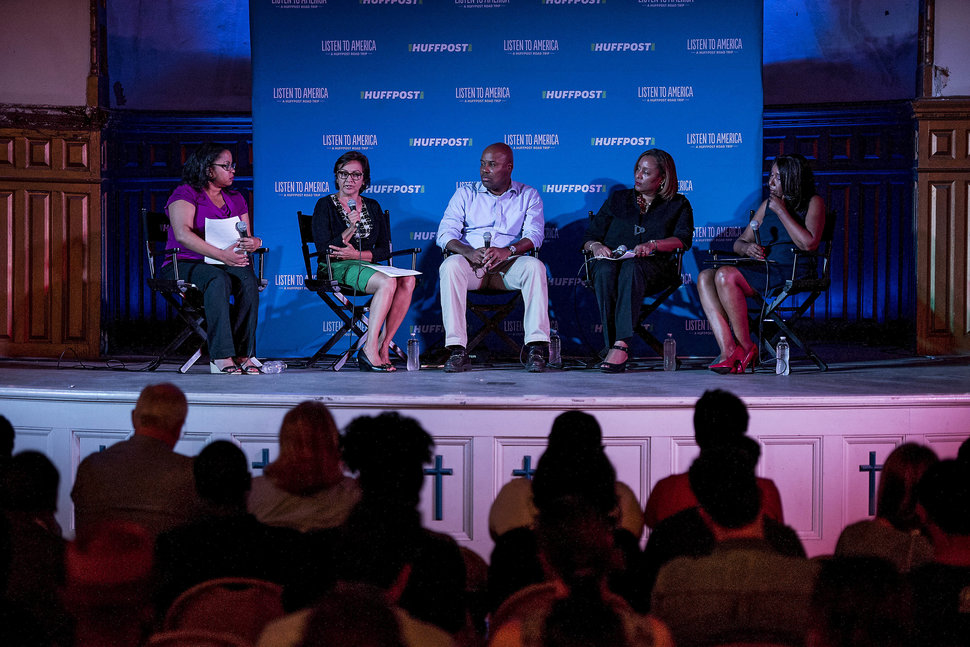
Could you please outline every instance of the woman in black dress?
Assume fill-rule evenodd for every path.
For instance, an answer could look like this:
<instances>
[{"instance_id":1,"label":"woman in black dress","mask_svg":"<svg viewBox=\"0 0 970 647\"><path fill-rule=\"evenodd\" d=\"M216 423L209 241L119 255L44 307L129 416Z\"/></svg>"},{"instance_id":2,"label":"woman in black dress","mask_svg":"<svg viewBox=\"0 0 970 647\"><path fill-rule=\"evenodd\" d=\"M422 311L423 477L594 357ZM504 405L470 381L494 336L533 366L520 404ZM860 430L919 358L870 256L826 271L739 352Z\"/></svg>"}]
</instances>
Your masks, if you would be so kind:
<instances>
[{"instance_id":1,"label":"woman in black dress","mask_svg":"<svg viewBox=\"0 0 970 647\"><path fill-rule=\"evenodd\" d=\"M825 205L823 199L816 193L813 172L802 155L792 154L779 156L771 168L768 184L769 196L761 205L733 246L734 253L769 262L728 265L702 271L697 279L700 300L720 350L719 358L708 368L719 373L744 373L749 366L753 369L758 348L751 338L747 315L747 298L758 292L765 296L790 278L795 256L793 247L806 251L814 251L819 246L825 226ZM796 273L796 278L815 276L817 271L813 258L801 258ZM759 237L755 233L753 223L757 223Z\"/></svg>"}]
</instances>

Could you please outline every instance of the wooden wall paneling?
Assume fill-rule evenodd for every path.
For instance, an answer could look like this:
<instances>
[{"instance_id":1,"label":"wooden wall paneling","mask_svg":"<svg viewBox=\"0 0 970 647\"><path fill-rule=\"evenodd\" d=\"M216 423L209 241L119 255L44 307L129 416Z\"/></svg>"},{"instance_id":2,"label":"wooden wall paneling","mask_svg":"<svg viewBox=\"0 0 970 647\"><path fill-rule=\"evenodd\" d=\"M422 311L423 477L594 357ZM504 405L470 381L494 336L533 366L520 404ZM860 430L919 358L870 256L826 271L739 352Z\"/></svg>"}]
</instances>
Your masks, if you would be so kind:
<instances>
[{"instance_id":1,"label":"wooden wall paneling","mask_svg":"<svg viewBox=\"0 0 970 647\"><path fill-rule=\"evenodd\" d=\"M822 536L822 438L817 436L763 436L758 439L763 448L758 467L760 476L773 480L778 488L783 504L785 523L795 529L803 540L820 540Z\"/></svg>"},{"instance_id":2,"label":"wooden wall paneling","mask_svg":"<svg viewBox=\"0 0 970 647\"><path fill-rule=\"evenodd\" d=\"M0 341L4 344L11 344L14 338L14 323L15 301L13 262L15 257L14 252L15 192L8 189L0 189L0 229L4 234L0 248L0 289L2 289L2 298L0 298Z\"/></svg>"},{"instance_id":3,"label":"wooden wall paneling","mask_svg":"<svg viewBox=\"0 0 970 647\"><path fill-rule=\"evenodd\" d=\"M915 101L914 107L918 121L918 199L916 212L917 230L918 288L916 301L917 351L926 354L970 354L970 276L968 272L970 216L970 99L926 99Z\"/></svg>"},{"instance_id":4,"label":"wooden wall paneling","mask_svg":"<svg viewBox=\"0 0 970 647\"><path fill-rule=\"evenodd\" d=\"M0 355L54 357L69 349L81 357L95 357L99 354L100 336L101 228L101 192L100 188L101 148L100 131L91 124L73 124L78 118L56 115L50 119L68 126L30 129L0 127L0 212L6 234L2 248L4 297L0 319Z\"/></svg>"}]
</instances>

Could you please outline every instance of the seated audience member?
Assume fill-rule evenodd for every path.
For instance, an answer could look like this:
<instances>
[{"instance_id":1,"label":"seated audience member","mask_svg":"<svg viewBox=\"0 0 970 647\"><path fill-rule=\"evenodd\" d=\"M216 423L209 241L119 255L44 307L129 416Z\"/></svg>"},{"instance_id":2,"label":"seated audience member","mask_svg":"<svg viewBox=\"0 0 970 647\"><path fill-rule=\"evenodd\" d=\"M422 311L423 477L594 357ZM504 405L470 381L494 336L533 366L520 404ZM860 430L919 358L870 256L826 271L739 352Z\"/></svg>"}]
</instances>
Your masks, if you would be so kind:
<instances>
[{"instance_id":1,"label":"seated audience member","mask_svg":"<svg viewBox=\"0 0 970 647\"><path fill-rule=\"evenodd\" d=\"M696 403L693 420L696 442L701 452L708 448L731 442L747 433L749 417L747 409L742 400L728 391L718 389L706 391ZM690 487L687 472L662 478L654 487L645 506L644 519L647 527L654 528L662 521L681 511L697 506L697 499ZM780 494L772 480L759 477L757 481L762 498L763 513L779 522L784 523Z\"/></svg>"},{"instance_id":2,"label":"seated audience member","mask_svg":"<svg viewBox=\"0 0 970 647\"><path fill-rule=\"evenodd\" d=\"M346 647L417 647L430 643L410 643L403 639L401 629L393 607L386 601L382 590L362 585L338 585L335 589L327 593L310 614L300 647L331 647L335 645Z\"/></svg>"},{"instance_id":3,"label":"seated audience member","mask_svg":"<svg viewBox=\"0 0 970 647\"><path fill-rule=\"evenodd\" d=\"M248 505L249 511L260 521L269 525L291 528L303 532L336 527L343 523L360 498L360 490L356 481L343 473L337 426L326 405L315 401L307 401L296 406L285 415L279 433L279 457L264 468L264 474L253 479Z\"/></svg>"},{"instance_id":4,"label":"seated audience member","mask_svg":"<svg viewBox=\"0 0 970 647\"><path fill-rule=\"evenodd\" d=\"M492 504L489 513L489 532L493 539L509 530L521 527L532 527L537 513L533 500L531 479L522 477L513 479L502 487ZM593 416L580 411L567 411L554 419L546 451L553 451L559 448L581 454L603 451L601 427ZM628 485L616 481L616 493L619 507L615 515L619 520L619 527L627 530L639 540L643 530L643 516L636 496Z\"/></svg>"},{"instance_id":5,"label":"seated audience member","mask_svg":"<svg viewBox=\"0 0 970 647\"><path fill-rule=\"evenodd\" d=\"M904 443L892 451L885 461L879 477L876 513L875 518L854 523L843 529L835 549L835 556L869 555L883 558L893 563L900 572L908 572L914 567L932 560L932 547L928 538L921 533L922 525L916 510L916 486L928 467L939 460L931 448L914 443Z\"/></svg>"},{"instance_id":6,"label":"seated audience member","mask_svg":"<svg viewBox=\"0 0 970 647\"><path fill-rule=\"evenodd\" d=\"M156 600L159 613L163 614L178 595L195 585L212 579L224 577L246 577L270 581L286 586L303 563L303 538L296 530L266 526L246 511L246 500L251 481L246 455L230 441L215 441L206 446L194 460L195 485L202 505L202 513L199 520L179 526L157 537L155 558L157 589Z\"/></svg>"},{"instance_id":7,"label":"seated audience member","mask_svg":"<svg viewBox=\"0 0 970 647\"><path fill-rule=\"evenodd\" d=\"M417 528L415 553L407 583L397 604L416 619L436 625L454 636L468 629L468 617L464 596L466 578L463 558L456 542L450 536L422 528L418 508L421 490L425 481L424 468L431 460L434 444L432 437L412 418L402 416L394 411L374 416L357 417L347 426L343 440L344 459L349 469L357 473L362 493L361 500L351 513L347 523L374 525L383 517L398 519L397 525L403 533L410 527Z\"/></svg>"},{"instance_id":8,"label":"seated audience member","mask_svg":"<svg viewBox=\"0 0 970 647\"><path fill-rule=\"evenodd\" d=\"M558 443L559 449L546 451L540 458L533 481L533 499L541 517L544 506L565 497L573 497L596 509L599 515L613 522L611 533L618 558L608 573L608 580L611 590L624 597L632 596L634 588L632 568L639 560L639 546L637 538L625 530L616 528L615 512L617 505L615 471L604 451L596 451L580 454L568 446L564 452ZM514 593L530 585L545 582L546 574L541 563L535 531L530 528L519 528L500 535L494 547L489 568L489 586L490 606L493 610Z\"/></svg>"},{"instance_id":9,"label":"seated audience member","mask_svg":"<svg viewBox=\"0 0 970 647\"><path fill-rule=\"evenodd\" d=\"M133 522L123 521L107 521L102 523L86 526L67 547L65 565L66 581L63 593L64 605L74 620L74 640L71 647L140 647L149 634L154 617L151 601L152 587L151 583L153 548L153 538L146 530Z\"/></svg>"},{"instance_id":10,"label":"seated audience member","mask_svg":"<svg viewBox=\"0 0 970 647\"><path fill-rule=\"evenodd\" d=\"M48 644L64 644L69 634L67 618L59 602L59 588L63 585L65 543L55 517L60 476L56 468L46 456L36 451L24 451L13 456L0 483L0 491L3 495L4 514L8 523L11 556L6 586L2 588L4 601L9 608L16 608L37 620L44 629L43 635Z\"/></svg>"},{"instance_id":11,"label":"seated audience member","mask_svg":"<svg viewBox=\"0 0 970 647\"><path fill-rule=\"evenodd\" d=\"M356 510L344 526L337 530L333 551L336 588L330 587L312 605L269 624L259 639L258 647L292 647L299 644L320 644L329 630L341 630L340 626L327 629L317 622L322 614L326 614L334 595L348 587L371 586L391 611L401 642L409 647L452 647L455 643L450 634L440 627L416 618L398 605L409 584L424 541L424 533L416 516L404 507L392 507L384 511L373 508ZM360 620L356 610L342 621L353 626ZM389 626L382 628L382 634L389 630Z\"/></svg>"},{"instance_id":12,"label":"seated audience member","mask_svg":"<svg viewBox=\"0 0 970 647\"><path fill-rule=\"evenodd\" d=\"M911 602L908 587L902 576L890 562L878 557L835 557L821 562L811 602L809 628L805 643L806 647L852 647L857 646L904 647L911 645Z\"/></svg>"},{"instance_id":13,"label":"seated audience member","mask_svg":"<svg viewBox=\"0 0 970 647\"><path fill-rule=\"evenodd\" d=\"M943 460L929 467L917 487L917 497L928 533L934 548L933 562L914 568L910 576L913 590L915 635L914 645L947 647L970 644L970 473L966 465L956 460Z\"/></svg>"},{"instance_id":14,"label":"seated audience member","mask_svg":"<svg viewBox=\"0 0 970 647\"><path fill-rule=\"evenodd\" d=\"M568 496L545 503L537 521L536 533L541 555L550 572L548 580L522 589L504 602L492 618L490 644L494 647L533 647L557 645L610 646L653 646L673 644L669 633L661 622L636 613L621 597L609 592L607 576L617 558L612 536L615 522L598 507L582 499Z\"/></svg>"},{"instance_id":15,"label":"seated audience member","mask_svg":"<svg viewBox=\"0 0 970 647\"><path fill-rule=\"evenodd\" d=\"M961 445L958 451L957 460L965 465L970 464L970 437L968 437Z\"/></svg>"},{"instance_id":16,"label":"seated audience member","mask_svg":"<svg viewBox=\"0 0 970 647\"><path fill-rule=\"evenodd\" d=\"M15 431L9 420L4 416L0 415L0 476L12 457L15 439Z\"/></svg>"},{"instance_id":17,"label":"seated audience member","mask_svg":"<svg viewBox=\"0 0 970 647\"><path fill-rule=\"evenodd\" d=\"M79 465L71 495L75 508L75 524L79 534L88 526L109 520L131 521L144 527L152 536L193 519L198 509L192 472L192 458L173 452L187 415L188 406L183 392L172 383L149 385L143 389L132 413L134 436L88 456Z\"/></svg>"},{"instance_id":18,"label":"seated audience member","mask_svg":"<svg viewBox=\"0 0 970 647\"><path fill-rule=\"evenodd\" d=\"M640 609L649 600L651 587L664 564L677 557L698 557L711 554L719 543L709 516L701 507L693 507L682 511L661 522L651 533L644 551L638 578L638 593L635 602ZM795 531L760 511L760 488L755 481L759 496L759 515L755 523L762 527L764 541L777 553L791 557L805 557L805 550ZM752 474L760 454L760 447L757 442L746 436L740 436L730 445L722 445L703 451L695 461L701 471L713 461L712 457L727 453L745 457ZM690 489L696 493L694 478L690 477ZM693 465L688 475L696 471Z\"/></svg>"},{"instance_id":19,"label":"seated audience member","mask_svg":"<svg viewBox=\"0 0 970 647\"><path fill-rule=\"evenodd\" d=\"M4 598L0 598L0 635L5 640L4 644L13 647L49 647L53 645L70 644L70 640L59 642L52 641L48 627L31 613L20 605L9 601ZM7 586L8 569L12 557L11 553L12 549L9 533L9 523L4 515L0 515L0 589L5 590Z\"/></svg>"},{"instance_id":20,"label":"seated audience member","mask_svg":"<svg viewBox=\"0 0 970 647\"><path fill-rule=\"evenodd\" d=\"M802 645L807 627L809 606L818 565L802 556L781 555L766 539L766 521L760 509L760 497L750 453L738 447L725 446L704 453L694 461L689 472L691 486L700 503L700 513L717 543L710 555L672 559L660 571L652 591L651 612L669 626L678 647L745 642Z\"/></svg>"}]
</instances>

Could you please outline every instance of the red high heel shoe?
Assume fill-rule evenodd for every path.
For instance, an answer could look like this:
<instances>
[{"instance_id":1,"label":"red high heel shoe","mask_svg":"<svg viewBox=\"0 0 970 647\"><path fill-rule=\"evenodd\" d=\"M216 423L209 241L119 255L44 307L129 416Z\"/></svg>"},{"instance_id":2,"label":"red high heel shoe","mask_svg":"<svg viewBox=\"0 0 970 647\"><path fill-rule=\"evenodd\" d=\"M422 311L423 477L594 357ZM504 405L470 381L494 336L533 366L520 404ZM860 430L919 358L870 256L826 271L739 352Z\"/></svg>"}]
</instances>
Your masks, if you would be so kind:
<instances>
[{"instance_id":1,"label":"red high heel shoe","mask_svg":"<svg viewBox=\"0 0 970 647\"><path fill-rule=\"evenodd\" d=\"M758 360L758 345L753 345L739 360L736 365L733 372L741 374L745 373L750 364L752 374L753 373Z\"/></svg>"},{"instance_id":2,"label":"red high heel shoe","mask_svg":"<svg viewBox=\"0 0 970 647\"><path fill-rule=\"evenodd\" d=\"M709 369L718 374L727 374L736 372L737 365L741 361L743 352L742 348L740 346L736 346L734 351L722 361L714 364L709 365Z\"/></svg>"}]
</instances>

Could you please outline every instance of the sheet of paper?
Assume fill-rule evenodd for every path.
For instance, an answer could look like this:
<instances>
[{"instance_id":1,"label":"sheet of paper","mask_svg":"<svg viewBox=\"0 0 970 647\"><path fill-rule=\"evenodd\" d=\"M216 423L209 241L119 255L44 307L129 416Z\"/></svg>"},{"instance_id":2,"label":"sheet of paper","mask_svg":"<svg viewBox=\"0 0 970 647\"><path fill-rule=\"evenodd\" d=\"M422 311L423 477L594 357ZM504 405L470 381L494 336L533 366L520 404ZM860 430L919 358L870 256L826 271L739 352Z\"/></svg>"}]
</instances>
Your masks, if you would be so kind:
<instances>
[{"instance_id":1,"label":"sheet of paper","mask_svg":"<svg viewBox=\"0 0 970 647\"><path fill-rule=\"evenodd\" d=\"M415 276L421 275L423 272L407 269L384 265L374 264L365 264L369 267L381 273L392 277Z\"/></svg>"},{"instance_id":2,"label":"sheet of paper","mask_svg":"<svg viewBox=\"0 0 970 647\"><path fill-rule=\"evenodd\" d=\"M636 257L632 250L628 250L621 256L615 258L611 256L609 257L599 257L601 256L594 257L595 260L599 260L618 261Z\"/></svg>"},{"instance_id":3,"label":"sheet of paper","mask_svg":"<svg viewBox=\"0 0 970 647\"><path fill-rule=\"evenodd\" d=\"M205 240L210 244L221 249L226 249L236 244L240 237L239 233L236 229L236 223L240 222L240 217L232 217L224 219L205 219ZM225 264L208 256L204 258L207 264Z\"/></svg>"}]
</instances>

